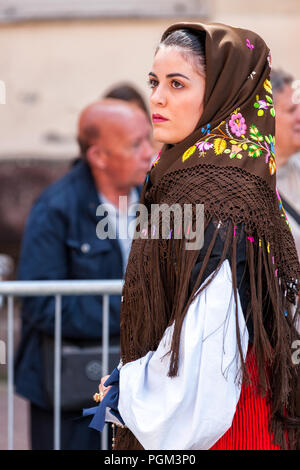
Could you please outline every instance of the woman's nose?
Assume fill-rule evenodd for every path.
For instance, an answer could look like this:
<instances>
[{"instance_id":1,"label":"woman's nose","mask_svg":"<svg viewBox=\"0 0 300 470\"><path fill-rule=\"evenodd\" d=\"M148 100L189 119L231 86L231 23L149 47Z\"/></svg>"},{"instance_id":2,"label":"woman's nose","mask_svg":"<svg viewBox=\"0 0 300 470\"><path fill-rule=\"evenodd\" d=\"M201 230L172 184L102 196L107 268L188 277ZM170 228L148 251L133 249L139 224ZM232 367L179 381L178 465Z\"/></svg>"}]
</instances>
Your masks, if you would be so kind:
<instances>
[{"instance_id":1,"label":"woman's nose","mask_svg":"<svg viewBox=\"0 0 300 470\"><path fill-rule=\"evenodd\" d=\"M158 105L162 105L162 106L166 104L166 97L164 92L163 94L163 91L158 85L154 90L151 96L150 101L154 104Z\"/></svg>"}]
</instances>

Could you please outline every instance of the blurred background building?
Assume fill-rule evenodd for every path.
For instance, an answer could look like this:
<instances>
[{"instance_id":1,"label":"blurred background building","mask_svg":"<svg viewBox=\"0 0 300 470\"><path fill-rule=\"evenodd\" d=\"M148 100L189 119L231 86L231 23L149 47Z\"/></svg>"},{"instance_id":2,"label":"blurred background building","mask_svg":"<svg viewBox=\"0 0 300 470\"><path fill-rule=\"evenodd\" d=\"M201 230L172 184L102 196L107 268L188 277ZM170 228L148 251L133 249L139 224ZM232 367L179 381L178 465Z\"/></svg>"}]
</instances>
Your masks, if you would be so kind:
<instances>
[{"instance_id":1,"label":"blurred background building","mask_svg":"<svg viewBox=\"0 0 300 470\"><path fill-rule=\"evenodd\" d=\"M41 191L54 180L66 172L78 154L76 139L76 126L79 113L87 104L99 98L115 84L126 82L136 86L146 100L149 94L147 86L147 75L150 70L155 49L164 29L174 21L211 21L224 23L253 30L261 35L271 49L274 67L280 66L300 80L300 62L298 55L300 32L300 0L273 1L269 0L253 0L247 3L236 0L21 0L0 0L0 206L0 254L6 255L2 264L6 267L0 274L1 279L14 278L24 225L32 204ZM0 315L1 338L5 333L5 326ZM19 448L27 448L21 435ZM0 387L1 407L5 408Z\"/></svg>"}]
</instances>

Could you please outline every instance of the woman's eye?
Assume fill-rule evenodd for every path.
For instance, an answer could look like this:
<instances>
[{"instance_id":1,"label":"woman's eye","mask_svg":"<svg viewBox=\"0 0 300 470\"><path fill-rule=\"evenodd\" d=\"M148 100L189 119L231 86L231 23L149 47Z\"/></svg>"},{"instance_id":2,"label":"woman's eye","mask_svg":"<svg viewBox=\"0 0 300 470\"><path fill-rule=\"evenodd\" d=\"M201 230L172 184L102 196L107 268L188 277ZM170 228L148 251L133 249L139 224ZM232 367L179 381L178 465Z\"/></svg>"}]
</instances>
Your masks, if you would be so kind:
<instances>
[{"instance_id":1,"label":"woman's eye","mask_svg":"<svg viewBox=\"0 0 300 470\"><path fill-rule=\"evenodd\" d=\"M180 81L174 80L172 82L172 87L178 89L178 88L182 88L185 86L183 85L179 82Z\"/></svg>"},{"instance_id":2,"label":"woman's eye","mask_svg":"<svg viewBox=\"0 0 300 470\"><path fill-rule=\"evenodd\" d=\"M154 88L158 85L158 81L154 79L149 79L148 82L148 84L150 88Z\"/></svg>"}]
</instances>

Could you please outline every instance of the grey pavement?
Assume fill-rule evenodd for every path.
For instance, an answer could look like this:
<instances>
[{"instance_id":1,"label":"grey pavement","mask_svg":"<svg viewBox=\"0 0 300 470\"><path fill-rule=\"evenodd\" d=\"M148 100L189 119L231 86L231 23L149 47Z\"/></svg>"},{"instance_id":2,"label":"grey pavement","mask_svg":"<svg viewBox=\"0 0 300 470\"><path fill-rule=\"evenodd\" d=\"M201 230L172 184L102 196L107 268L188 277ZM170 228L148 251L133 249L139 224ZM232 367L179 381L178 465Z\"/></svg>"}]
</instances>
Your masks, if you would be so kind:
<instances>
[{"instance_id":1,"label":"grey pavement","mask_svg":"<svg viewBox=\"0 0 300 470\"><path fill-rule=\"evenodd\" d=\"M14 450L29 450L29 426L28 413L29 407L27 401L16 395L14 397ZM7 428L8 430L7 415L8 404L7 391L7 386L5 382L1 381L0 384L0 450L6 450L8 447Z\"/></svg>"}]
</instances>

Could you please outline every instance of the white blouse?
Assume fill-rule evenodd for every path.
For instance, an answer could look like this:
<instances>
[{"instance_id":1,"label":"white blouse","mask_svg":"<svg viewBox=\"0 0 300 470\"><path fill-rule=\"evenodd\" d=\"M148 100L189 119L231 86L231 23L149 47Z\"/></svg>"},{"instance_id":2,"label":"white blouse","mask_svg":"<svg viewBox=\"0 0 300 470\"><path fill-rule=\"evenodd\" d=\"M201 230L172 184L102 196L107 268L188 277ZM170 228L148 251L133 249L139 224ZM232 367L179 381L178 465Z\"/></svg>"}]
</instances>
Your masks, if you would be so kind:
<instances>
[{"instance_id":1,"label":"white blouse","mask_svg":"<svg viewBox=\"0 0 300 470\"><path fill-rule=\"evenodd\" d=\"M143 357L120 367L120 388L118 408L121 416L127 426L146 450L185 450L210 449L231 426L241 391L240 358L237 344L236 327L236 315L230 263L226 259L222 264L218 273L207 288L199 294L190 306L185 317L181 332L178 377L168 377L170 355L165 355L170 349L174 324L167 328L156 351L150 351ZM240 330L243 355L245 360L248 346L248 334L238 292L238 322Z\"/></svg>"}]
</instances>

